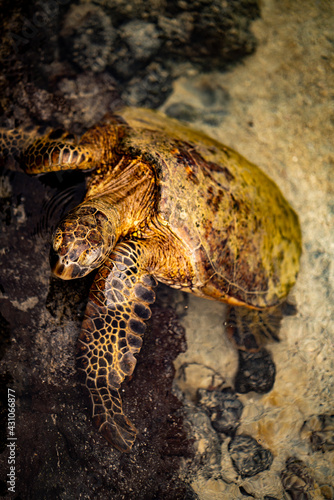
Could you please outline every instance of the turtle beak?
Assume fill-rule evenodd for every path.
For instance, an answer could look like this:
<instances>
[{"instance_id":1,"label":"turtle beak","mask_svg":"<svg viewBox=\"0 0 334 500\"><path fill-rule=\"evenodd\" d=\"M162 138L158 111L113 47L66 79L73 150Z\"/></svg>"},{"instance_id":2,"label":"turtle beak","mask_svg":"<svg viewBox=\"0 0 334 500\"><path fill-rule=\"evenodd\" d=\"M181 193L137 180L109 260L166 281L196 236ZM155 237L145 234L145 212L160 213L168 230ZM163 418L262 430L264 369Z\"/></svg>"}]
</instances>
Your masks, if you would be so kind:
<instances>
[{"instance_id":1,"label":"turtle beak","mask_svg":"<svg viewBox=\"0 0 334 500\"><path fill-rule=\"evenodd\" d=\"M51 248L50 255L50 263L52 274L56 277L60 278L64 280L68 280L82 277L86 274L83 270L82 267L77 264L72 262L68 264L64 263L62 258L57 253L53 248Z\"/></svg>"},{"instance_id":2,"label":"turtle beak","mask_svg":"<svg viewBox=\"0 0 334 500\"><path fill-rule=\"evenodd\" d=\"M98 267L104 262L114 245L115 238L114 223L104 212L94 206L82 204L69 214L60 222L53 235L50 256L50 262L52 271L55 276L65 280L80 278L85 276Z\"/></svg>"}]
</instances>

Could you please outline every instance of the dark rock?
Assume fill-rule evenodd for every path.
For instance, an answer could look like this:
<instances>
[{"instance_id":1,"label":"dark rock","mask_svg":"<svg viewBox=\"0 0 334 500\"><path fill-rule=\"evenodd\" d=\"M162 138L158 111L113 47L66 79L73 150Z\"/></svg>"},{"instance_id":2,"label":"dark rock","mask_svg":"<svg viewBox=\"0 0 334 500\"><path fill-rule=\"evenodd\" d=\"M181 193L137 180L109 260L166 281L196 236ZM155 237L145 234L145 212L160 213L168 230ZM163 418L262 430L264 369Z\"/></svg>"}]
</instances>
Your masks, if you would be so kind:
<instances>
[{"instance_id":1,"label":"dark rock","mask_svg":"<svg viewBox=\"0 0 334 500\"><path fill-rule=\"evenodd\" d=\"M112 50L113 45L117 36L117 32L112 25L111 19L106 15L102 8L89 3L84 4L73 5L66 17L61 33L61 41L64 48L63 56L76 63L80 69L96 72L100 72L104 70L108 62L109 54Z\"/></svg>"},{"instance_id":2,"label":"dark rock","mask_svg":"<svg viewBox=\"0 0 334 500\"><path fill-rule=\"evenodd\" d=\"M158 26L162 31L165 41L165 50L177 51L176 50L177 47L181 48L184 44L188 43L192 32L194 28L194 15L190 12L182 12L170 17L162 15L158 16Z\"/></svg>"},{"instance_id":3,"label":"dark rock","mask_svg":"<svg viewBox=\"0 0 334 500\"><path fill-rule=\"evenodd\" d=\"M185 121L189 123L194 122L199 116L198 110L192 105L181 102L177 102L170 105L166 110L166 114L171 117L176 119Z\"/></svg>"},{"instance_id":4,"label":"dark rock","mask_svg":"<svg viewBox=\"0 0 334 500\"><path fill-rule=\"evenodd\" d=\"M136 18L137 19L150 19L155 18L162 12L164 12L168 5L168 0L131 0L131 3L127 0L95 0L95 2L103 6L118 25L125 21Z\"/></svg>"},{"instance_id":5,"label":"dark rock","mask_svg":"<svg viewBox=\"0 0 334 500\"><path fill-rule=\"evenodd\" d=\"M334 450L334 414L321 414L319 415L312 416L309 420L305 421L301 429L301 437L309 440L313 451L322 451L322 452Z\"/></svg>"},{"instance_id":6,"label":"dark rock","mask_svg":"<svg viewBox=\"0 0 334 500\"><path fill-rule=\"evenodd\" d=\"M255 47L255 40L249 31L250 21L259 16L258 2L251 0L239 0L222 3L218 0L210 1L199 1L185 0L185 1L168 3L164 16L160 16L159 25L164 31L166 40L165 45L166 51L175 57L182 59L186 58L200 65L204 69L210 69L214 67L224 67L227 62L241 55L251 53Z\"/></svg>"},{"instance_id":7,"label":"dark rock","mask_svg":"<svg viewBox=\"0 0 334 500\"><path fill-rule=\"evenodd\" d=\"M252 494L248 492L247 491L244 487L240 486L239 485L239 490L242 495L249 498L255 498L255 495Z\"/></svg>"},{"instance_id":8,"label":"dark rock","mask_svg":"<svg viewBox=\"0 0 334 500\"><path fill-rule=\"evenodd\" d=\"M6 320L4 316L0 313L0 360L3 358L6 350L9 346L10 345L10 341L11 331L9 322ZM0 287L3 288L3 286ZM2 292L4 291L3 289Z\"/></svg>"},{"instance_id":9,"label":"dark rock","mask_svg":"<svg viewBox=\"0 0 334 500\"><path fill-rule=\"evenodd\" d=\"M255 39L247 34L249 26L250 20L258 17L259 13L257 2L247 0L243 1L222 2L218 1L209 4L202 2L202 10L195 12L194 30L192 33L191 53L195 60L201 60L206 68L211 64L221 66L223 59L225 62L233 59L242 53L245 54L253 52L255 45Z\"/></svg>"},{"instance_id":10,"label":"dark rock","mask_svg":"<svg viewBox=\"0 0 334 500\"><path fill-rule=\"evenodd\" d=\"M0 86L2 98L1 104L10 118L14 114L10 104L21 94L15 91L20 83L24 89L27 83L39 91L46 91L57 100L64 97L57 90L57 83L64 78L72 79L82 72L96 75L105 72L115 80L117 90L125 96L131 95L131 104L158 107L171 92L173 80L180 75L176 66L185 64L193 70L210 71L220 69L254 51L256 42L250 29L251 23L259 14L258 0L238 0L222 3L218 0L193 2L189 0L174 2L156 0L112 1L97 0L93 3L82 2L75 6L72 2L31 3L17 2L2 13L4 29L0 52L0 62L4 69ZM56 103L50 102L43 107L39 119L49 120ZM133 88L141 79L145 80L146 95L141 91L137 93ZM158 73L167 72L165 78L157 77L157 67L161 68ZM108 91L107 87L99 92L99 100ZM217 123L217 118L213 115L207 123ZM153 85L149 82L152 74L155 81Z\"/></svg>"},{"instance_id":11,"label":"dark rock","mask_svg":"<svg viewBox=\"0 0 334 500\"><path fill-rule=\"evenodd\" d=\"M273 456L270 450L264 448L252 437L245 435L238 435L231 440L228 446L228 450L230 454L233 466L239 475L243 478L248 477L252 477L261 472L270 468L273 460Z\"/></svg>"},{"instance_id":12,"label":"dark rock","mask_svg":"<svg viewBox=\"0 0 334 500\"><path fill-rule=\"evenodd\" d=\"M147 107L156 107L169 96L172 86L172 78L169 71L166 70L163 65L157 62L152 62L143 73L139 72L128 84L127 88L122 93L122 97L126 103Z\"/></svg>"},{"instance_id":13,"label":"dark rock","mask_svg":"<svg viewBox=\"0 0 334 500\"><path fill-rule=\"evenodd\" d=\"M211 391L204 389L198 389L199 401L199 405L205 408L211 419L212 426L217 432L227 434L225 435L230 435L234 434L239 425L239 420L240 420L243 408L243 404L238 399L232 389L226 389L222 391Z\"/></svg>"},{"instance_id":14,"label":"dark rock","mask_svg":"<svg viewBox=\"0 0 334 500\"><path fill-rule=\"evenodd\" d=\"M10 108L10 118L3 117L2 126L12 128L21 124L25 127L32 125L43 125L47 128L63 128L80 135L89 127L102 120L105 115L112 112L120 106L121 100L115 88L116 84L114 79L105 73L94 74L90 72L76 76L60 78L55 85L54 92L40 89L33 83L27 83L24 76L11 90L11 98L16 105ZM10 93L8 87L6 93Z\"/></svg>"},{"instance_id":15,"label":"dark rock","mask_svg":"<svg viewBox=\"0 0 334 500\"><path fill-rule=\"evenodd\" d=\"M289 457L286 462L286 467L281 474L281 479L284 489L290 496L292 500L311 500L313 497L312 493L315 491L315 482L308 468L304 462L294 457Z\"/></svg>"},{"instance_id":16,"label":"dark rock","mask_svg":"<svg viewBox=\"0 0 334 500\"><path fill-rule=\"evenodd\" d=\"M276 369L269 352L263 348L260 351L253 353L246 352L238 350L239 360L238 370L235 379L235 391L241 393L246 393L252 391L259 393L266 393L271 390L275 381Z\"/></svg>"},{"instance_id":17,"label":"dark rock","mask_svg":"<svg viewBox=\"0 0 334 500\"><path fill-rule=\"evenodd\" d=\"M6 250L1 255L1 290L4 297L0 309L2 316L3 338L6 348L0 371L6 390L1 399L6 409L7 386L16 392L16 422L15 435L17 439L16 470L16 494L22 498L109 498L111 494L113 499L196 498L186 480L178 479L185 459L191 461L192 447L184 429L182 405L172 393L174 373L173 360L185 347L184 331L179 325L173 311L154 306L153 314L133 378L125 384L123 395L124 409L138 428L138 439L131 454L123 455L109 446L93 427L86 394L79 384L75 364L75 346L80 327L91 278L64 283L50 278L48 258L49 248L49 233L34 231L39 221L44 201L53 196L59 187L25 175L19 171L10 175L6 197L10 199L12 209L7 218L6 231L1 233L1 247ZM8 470L6 447L0 456L1 470ZM6 492L6 484L2 483L0 487Z\"/></svg>"},{"instance_id":18,"label":"dark rock","mask_svg":"<svg viewBox=\"0 0 334 500\"><path fill-rule=\"evenodd\" d=\"M187 423L188 435L194 442L195 455L191 465L191 466L196 478L198 472L202 476L216 478L221 476L221 439L217 432L214 431L209 417L203 409L188 401L184 401L186 417L185 422ZM180 393L180 398L183 396Z\"/></svg>"},{"instance_id":19,"label":"dark rock","mask_svg":"<svg viewBox=\"0 0 334 500\"><path fill-rule=\"evenodd\" d=\"M121 36L128 46L132 54L134 59L143 60L149 60L159 50L161 43L159 36L159 32L157 29L155 24L140 20L133 20L122 26Z\"/></svg>"}]
</instances>

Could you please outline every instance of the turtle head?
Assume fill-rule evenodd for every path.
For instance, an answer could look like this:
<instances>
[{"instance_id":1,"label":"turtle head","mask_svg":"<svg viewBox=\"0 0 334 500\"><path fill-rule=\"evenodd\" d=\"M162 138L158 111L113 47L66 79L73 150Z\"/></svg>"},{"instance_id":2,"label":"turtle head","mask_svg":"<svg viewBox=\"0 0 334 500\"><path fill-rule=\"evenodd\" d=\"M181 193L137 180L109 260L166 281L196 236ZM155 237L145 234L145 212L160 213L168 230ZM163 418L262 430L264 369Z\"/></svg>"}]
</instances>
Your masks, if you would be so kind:
<instances>
[{"instance_id":1,"label":"turtle head","mask_svg":"<svg viewBox=\"0 0 334 500\"><path fill-rule=\"evenodd\" d=\"M116 240L115 233L115 226L113 218L103 210L93 204L83 203L78 207L67 215L59 224L53 236L52 246L50 254L50 262L52 271L55 276L65 280L80 278L88 274L102 264L113 248Z\"/></svg>"}]
</instances>

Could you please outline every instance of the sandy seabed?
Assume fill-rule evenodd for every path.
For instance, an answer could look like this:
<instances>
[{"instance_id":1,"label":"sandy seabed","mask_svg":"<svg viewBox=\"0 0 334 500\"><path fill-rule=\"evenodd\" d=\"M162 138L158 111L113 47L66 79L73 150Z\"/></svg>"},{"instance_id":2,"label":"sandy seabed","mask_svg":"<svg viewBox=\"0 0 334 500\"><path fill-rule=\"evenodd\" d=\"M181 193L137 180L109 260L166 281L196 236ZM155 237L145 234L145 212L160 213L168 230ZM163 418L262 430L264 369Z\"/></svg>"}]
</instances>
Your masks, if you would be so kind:
<instances>
[{"instance_id":1,"label":"sandy seabed","mask_svg":"<svg viewBox=\"0 0 334 500\"><path fill-rule=\"evenodd\" d=\"M334 119L333 100L334 69L333 42L334 3L327 1L283 1L263 0L261 8L263 17L252 25L259 44L256 52L229 72L184 76L176 82L173 93L164 105L163 110L181 102L195 108L204 119L193 124L235 149L262 168L279 186L300 217L303 236L303 251L300 274L292 295L298 306L298 315L284 319L280 343L269 347L277 369L276 381L272 391L262 396L252 393L239 396L245 406L238 433L247 433L273 452L274 459L271 469L248 479L239 479L226 457L226 441L222 444L221 477L208 480L202 470L192 485L202 500L230 498L241 500L240 485L256 498L272 497L286 498L279 478L287 458L293 456L303 461L315 480L315 486L308 491L309 498L333 498L334 464L333 451L313 451L305 433L300 432L304 422L317 415L334 413L333 363L334 319L333 315L334 253L333 195L334 185L334 156L333 137ZM180 380L182 367L196 363L195 376L184 382L190 399L196 387L208 385L207 366L232 384L237 366L237 356L223 335L224 306L190 296L187 314L183 320L187 336L188 350L176 360ZM222 117L218 126L210 126L203 122L208 111ZM209 89L218 98L208 104L205 99ZM219 96L225 96L225 103L219 101Z\"/></svg>"}]
</instances>

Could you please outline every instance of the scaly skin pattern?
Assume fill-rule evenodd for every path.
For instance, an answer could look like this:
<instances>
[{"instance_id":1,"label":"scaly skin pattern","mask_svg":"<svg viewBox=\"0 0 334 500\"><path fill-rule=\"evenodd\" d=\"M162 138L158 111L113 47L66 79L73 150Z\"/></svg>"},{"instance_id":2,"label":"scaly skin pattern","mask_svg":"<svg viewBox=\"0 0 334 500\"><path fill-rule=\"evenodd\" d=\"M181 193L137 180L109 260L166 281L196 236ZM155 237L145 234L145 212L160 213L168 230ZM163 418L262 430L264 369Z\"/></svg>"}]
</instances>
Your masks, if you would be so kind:
<instances>
[{"instance_id":1,"label":"scaly skin pattern","mask_svg":"<svg viewBox=\"0 0 334 500\"><path fill-rule=\"evenodd\" d=\"M122 411L122 404L119 392L120 386L125 377L132 374L136 364L135 354L140 350L145 329L145 321L151 317L150 305L155 301L155 294L153 290L157 283L153 276L145 271L149 250L145 244L137 242L124 242L117 245L98 272L90 293L78 345L78 365L85 377L85 385L90 393L93 409L93 423L108 441L122 451L130 451L136 436L136 430Z\"/></svg>"},{"instance_id":2,"label":"scaly skin pattern","mask_svg":"<svg viewBox=\"0 0 334 500\"><path fill-rule=\"evenodd\" d=\"M86 134L82 137L79 145L76 136L62 130L51 130L48 134L36 139L39 130L37 127L30 130L22 130L14 129L10 130L0 129L0 150L3 157L15 156L28 174L36 174L55 171L74 169L88 170L96 166L100 159L101 155L101 150L93 147L95 129L90 130L87 138Z\"/></svg>"},{"instance_id":3,"label":"scaly skin pattern","mask_svg":"<svg viewBox=\"0 0 334 500\"><path fill-rule=\"evenodd\" d=\"M3 156L13 155L28 174L33 174L70 169L87 170L87 192L84 201L61 221L54 234L51 255L51 266L54 274L63 279L80 278L97 269L92 286L78 343L78 366L92 402L94 424L108 441L121 451L131 451L137 431L123 412L119 390L124 378L133 373L145 328L155 296L153 289L158 281L203 297L229 303L227 332L238 349L256 351L269 339L277 340L285 300L296 279L301 251L301 232L297 216L276 185L256 166L229 148L210 138L158 113L144 109L126 108L108 121L89 130L79 139L67 132L53 131L36 139L34 131L0 131L0 150Z\"/></svg>"},{"instance_id":4,"label":"scaly skin pattern","mask_svg":"<svg viewBox=\"0 0 334 500\"><path fill-rule=\"evenodd\" d=\"M99 200L94 202L85 202L75 209L71 211L63 221L58 226L53 236L53 246L51 250L50 259L51 264L54 274L62 277L62 279L70 279L83 277L101 265L104 261L110 252L110 249L114 247L116 230L114 225L117 221L115 212L108 206Z\"/></svg>"}]
</instances>

